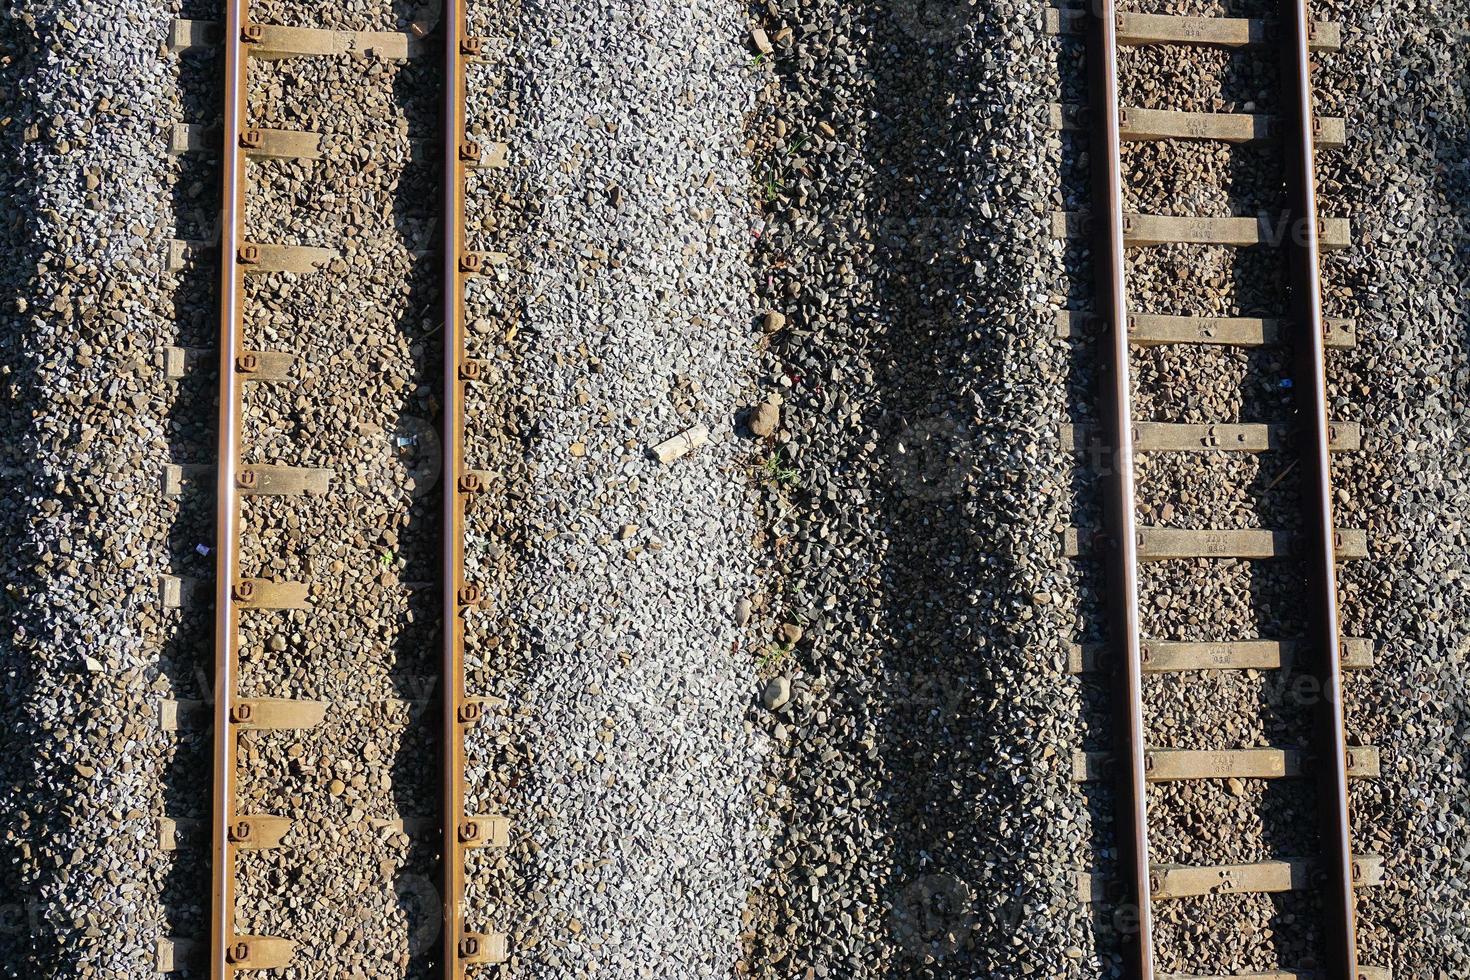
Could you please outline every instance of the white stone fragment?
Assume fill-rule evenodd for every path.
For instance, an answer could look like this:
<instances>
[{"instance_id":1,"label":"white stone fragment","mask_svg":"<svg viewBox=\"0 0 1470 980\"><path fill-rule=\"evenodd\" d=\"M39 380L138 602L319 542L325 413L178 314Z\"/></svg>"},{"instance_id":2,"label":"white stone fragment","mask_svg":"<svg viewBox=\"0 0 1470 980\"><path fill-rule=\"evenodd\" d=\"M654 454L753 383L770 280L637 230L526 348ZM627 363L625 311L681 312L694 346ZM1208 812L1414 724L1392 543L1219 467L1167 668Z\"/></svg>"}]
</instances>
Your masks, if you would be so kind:
<instances>
[{"instance_id":1,"label":"white stone fragment","mask_svg":"<svg viewBox=\"0 0 1470 980\"><path fill-rule=\"evenodd\" d=\"M668 464L687 454L708 444L710 440L709 430L703 425L697 425L671 438L652 447L651 451L662 463Z\"/></svg>"}]
</instances>

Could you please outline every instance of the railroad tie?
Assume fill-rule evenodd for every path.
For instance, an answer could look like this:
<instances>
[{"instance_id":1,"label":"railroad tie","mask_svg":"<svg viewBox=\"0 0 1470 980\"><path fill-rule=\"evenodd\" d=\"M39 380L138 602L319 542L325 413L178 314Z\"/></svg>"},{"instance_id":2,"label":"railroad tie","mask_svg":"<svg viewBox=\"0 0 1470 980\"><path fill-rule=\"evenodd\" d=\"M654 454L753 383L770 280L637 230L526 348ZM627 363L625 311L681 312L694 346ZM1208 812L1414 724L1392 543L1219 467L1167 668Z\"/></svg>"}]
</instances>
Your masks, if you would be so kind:
<instances>
[{"instance_id":1,"label":"railroad tie","mask_svg":"<svg viewBox=\"0 0 1470 980\"><path fill-rule=\"evenodd\" d=\"M1292 666L1302 654L1301 642L1293 640L1266 640L1262 639L1208 642L1190 642L1143 639L1140 643L1140 659L1144 673L1171 673L1218 670L1274 670ZM1103 642L1068 644L1068 672L1075 675L1094 673L1108 669L1108 648ZM1343 638L1341 658L1343 669L1364 670L1372 668L1375 661L1372 641L1366 638Z\"/></svg>"},{"instance_id":2,"label":"railroad tie","mask_svg":"<svg viewBox=\"0 0 1470 980\"><path fill-rule=\"evenodd\" d=\"M1138 46L1158 44L1175 44L1220 47L1241 47L1265 45L1272 40L1270 27L1264 19L1120 13L1116 15L1116 43L1120 46ZM1045 28L1049 35L1083 34L1087 10L1080 8L1050 8L1046 10ZM1341 27L1335 22L1316 21L1311 24L1309 46L1312 51L1328 52L1341 50Z\"/></svg>"},{"instance_id":3,"label":"railroad tie","mask_svg":"<svg viewBox=\"0 0 1470 980\"><path fill-rule=\"evenodd\" d=\"M1210 345L1226 347L1256 348L1282 345L1292 325L1281 318L1237 317L1209 317L1131 313L1126 317L1129 344L1139 347L1174 345ZM1098 319L1091 314L1073 311L1057 311L1057 337L1064 339L1092 339L1098 335ZM1324 319L1324 346L1334 349L1349 349L1356 345L1356 322L1350 319Z\"/></svg>"},{"instance_id":4,"label":"railroad tie","mask_svg":"<svg viewBox=\"0 0 1470 980\"><path fill-rule=\"evenodd\" d=\"M1119 109L1121 138L1126 141L1196 140L1243 144L1270 142L1280 137L1280 125L1271 116L1260 114L1191 112L1124 107ZM1050 126L1056 132L1075 132L1086 129L1086 106L1054 103L1050 106ZM1339 148L1346 144L1346 123L1344 117L1320 116L1314 122L1314 135L1321 148Z\"/></svg>"}]
</instances>

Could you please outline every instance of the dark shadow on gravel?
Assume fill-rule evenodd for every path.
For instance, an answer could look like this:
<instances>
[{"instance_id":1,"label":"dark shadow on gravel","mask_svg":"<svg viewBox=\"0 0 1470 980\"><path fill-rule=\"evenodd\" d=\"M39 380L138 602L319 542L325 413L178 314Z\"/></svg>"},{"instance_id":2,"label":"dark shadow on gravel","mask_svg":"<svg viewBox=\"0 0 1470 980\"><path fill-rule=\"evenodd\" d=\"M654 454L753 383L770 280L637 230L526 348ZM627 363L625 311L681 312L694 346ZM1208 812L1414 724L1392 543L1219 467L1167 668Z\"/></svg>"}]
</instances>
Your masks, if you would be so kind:
<instances>
[{"instance_id":1,"label":"dark shadow on gravel","mask_svg":"<svg viewBox=\"0 0 1470 980\"><path fill-rule=\"evenodd\" d=\"M169 573L194 583L179 609L160 609L167 637L150 680L159 697L212 704L213 649L214 513L213 472L207 469L191 474L184 493L164 503L174 515L168 531ZM185 349L184 376L168 384L167 457L173 464L210 466L215 460L218 399L218 257L208 252L200 261L174 275L172 337L157 337L153 371L165 371L164 347ZM161 773L164 817L181 822L176 851L164 858L167 868L162 885L163 938L196 939L208 935L212 731L207 723L175 733L171 764ZM178 155L170 199L175 237L183 240L206 241L218 234L220 198L218 152ZM186 123L217 124L223 96L218 55L204 52L179 55L180 96ZM196 947L197 956L179 961L180 977L204 975L203 950ZM208 19L219 17L218 5L194 3L183 15Z\"/></svg>"},{"instance_id":2,"label":"dark shadow on gravel","mask_svg":"<svg viewBox=\"0 0 1470 980\"><path fill-rule=\"evenodd\" d=\"M1454 78L1460 112L1427 111L1422 117L1432 121L1436 161L1434 191L1449 220L1434 232L1451 257L1449 276L1463 285L1470 281L1470 156L1470 114L1463 108L1470 103L1470 71L1466 68L1464 28L1436 31L1437 46L1456 55L1454 67L1442 67L1440 78ZM1451 479L1470 468L1470 426L1465 425L1470 409L1470 309L1462 300L1449 323L1446 336L1433 339L1443 344L1455 368L1448 373L1448 408L1455 425L1443 454L1432 465ZM1404 632L1423 646L1457 644L1462 651L1464 626L1470 622L1470 601L1462 588L1446 588L1446 616L1426 623L1407 603L1396 606L1407 622ZM1470 948L1460 936L1440 935L1438 942L1409 950L1406 958L1440 970L1443 975L1470 968ZM1470 827L1470 754L1461 752L1449 775L1450 784L1461 789L1453 798L1448 819L1450 826ZM1470 745L1470 696L1450 697L1442 699L1442 728L1452 745ZM1447 859L1447 876L1461 885L1470 880L1470 845L1462 839L1455 843L1456 857ZM1391 843L1383 848L1386 853L1404 854L1408 849L1403 824L1397 823L1390 829ZM1441 514L1418 526L1420 533L1445 521ZM1446 624L1453 624L1447 643L1442 631ZM1457 556L1462 567L1466 556L1462 550ZM1434 501L1437 507L1448 507L1448 501ZM1463 3L1449 7L1464 13ZM1381 300L1370 299L1381 310ZM1370 362L1370 368L1385 369ZM1445 24L1452 19L1447 10ZM1458 690L1465 691L1463 679Z\"/></svg>"},{"instance_id":3,"label":"dark shadow on gravel","mask_svg":"<svg viewBox=\"0 0 1470 980\"><path fill-rule=\"evenodd\" d=\"M1362 693L1348 719L1386 749L1382 797L1365 805L1360 790L1354 806L1371 812L1381 834L1370 844L1387 859L1393 888L1375 889L1364 905L1359 928L1387 934L1395 976L1470 976L1470 946L1465 933L1464 895L1470 888L1470 791L1470 696L1464 659L1470 602L1462 583L1466 565L1464 483L1470 463L1470 306L1465 301L1470 273L1470 70L1466 42L1467 4L1454 2L1426 7L1422 34L1406 30L1385 53L1385 71L1396 84L1362 92L1348 110L1349 153L1338 168L1343 197L1360 209L1354 220L1355 248L1366 260L1344 265L1360 339L1357 349L1335 355L1340 369L1361 380L1370 393L1352 399L1397 425L1374 426L1375 444L1364 454L1372 474L1353 502L1383 534L1370 540L1371 560L1341 576L1366 596L1362 633L1377 638L1377 666L1354 685ZM1422 219L1401 225L1388 215L1369 216L1400 175L1424 175ZM1447 423L1442 434L1426 423L1437 416ZM1400 160L1382 163L1392 149Z\"/></svg>"},{"instance_id":4,"label":"dark shadow on gravel","mask_svg":"<svg viewBox=\"0 0 1470 980\"><path fill-rule=\"evenodd\" d=\"M390 883L407 924L409 958L402 975L409 978L434 976L440 961L441 907L439 860L442 855L437 800L444 679L439 677L441 524L440 483L436 480L418 482L396 530L402 543L402 582L433 583L413 590L410 600L414 620L397 624L388 655L394 696L410 703L410 724L419 727L404 734L390 760L393 802L412 841L406 860L399 864ZM395 232L408 249L424 247L417 239L424 219L442 213L441 155L438 144L439 120L433 113L443 81L438 59L428 58L395 74L394 103L408 108L413 137L427 140L423 159L411 159L397 183L392 203ZM398 332L423 348L417 362L417 384L443 391L443 326L441 311L439 223L433 222L428 254L415 260ZM424 457L438 452L439 444L417 439L399 452L412 454L411 471L439 473L439 460ZM416 384L407 384L398 411L401 433L409 433L422 409L412 397ZM442 417L433 422L442 439ZM437 46L441 34L435 33L428 42Z\"/></svg>"},{"instance_id":5,"label":"dark shadow on gravel","mask_svg":"<svg viewBox=\"0 0 1470 980\"><path fill-rule=\"evenodd\" d=\"M1017 558L1032 548L1024 507L1028 474L1018 468L1031 399L1025 375L1005 369L1018 336L1003 325L1033 319L1019 287L1029 276L1017 201L1002 196L993 150L1011 147L1014 109L993 102L994 52L1006 38L993 20L961 44L903 29L902 17L880 6L873 23L876 102L863 154L876 170L865 219L876 243L874 303L862 315L872 326L869 359L875 370L874 426L887 453L888 482L876 484L870 503L885 550L880 572L881 696L875 692L876 757L883 773L878 824L891 830L891 867L885 869L893 956L885 975L928 978L971 977L1014 966L1011 939L1021 923L1030 817L1024 810L1032 732L1013 694L1024 681L1031 595Z\"/></svg>"},{"instance_id":6,"label":"dark shadow on gravel","mask_svg":"<svg viewBox=\"0 0 1470 980\"><path fill-rule=\"evenodd\" d=\"M784 3L779 12L799 27L797 48L780 47L777 65L786 101L776 111L783 126L758 181L770 225L757 250L766 274L762 297L791 322L773 341L793 434L767 462L767 497L785 498L800 519L774 543L785 592L778 611L805 625L790 703L760 719L774 727L794 796L775 850L776 880L753 902L766 922L747 956L759 976L949 978L1001 975L1028 958L1012 937L1040 925L1024 920L1023 904L1038 897L1024 875L1036 862L1038 790L1037 707L1023 696L1038 627L1025 564L1037 551L1039 489L1025 460L1042 380L1033 365L1037 310L1027 291L1033 270L1035 201L1008 180L1006 163L1037 106L1009 105L996 89L1012 24L991 8L881 2L805 19Z\"/></svg>"},{"instance_id":7,"label":"dark shadow on gravel","mask_svg":"<svg viewBox=\"0 0 1470 980\"><path fill-rule=\"evenodd\" d=\"M173 335L157 337L153 372L166 372L165 347L183 348L185 375L169 383L168 414L164 420L169 462L201 468L187 475L184 492L165 504L174 514L168 533L169 573L193 584L180 608L160 608L166 641L148 678L157 697L213 704L215 498L213 472L219 399L218 344L219 338L218 253L207 253L197 262L173 275ZM209 935L209 823L212 807L212 732L208 723L175 732L171 762L162 772L163 816L180 821L175 853L165 856L166 871L162 885L163 922L161 939L195 939ZM176 167L170 200L175 238L207 242L219 232L219 153L214 151L173 156ZM221 59L211 50L177 56L182 122L217 125L222 94ZM180 16L218 20L221 7L211 1L192 1ZM203 950L178 963L180 977L202 976Z\"/></svg>"},{"instance_id":8,"label":"dark shadow on gravel","mask_svg":"<svg viewBox=\"0 0 1470 980\"><path fill-rule=\"evenodd\" d=\"M4 587L0 594L5 626L0 632L0 977L52 976L61 954L55 936L43 922L37 896L62 871L36 843L69 824L40 777L49 767L45 732L37 729L33 709L38 665L45 660L45 578L29 538L30 525L45 494L32 455L41 434L37 428L50 400L40 376L37 353L28 335L45 302L38 278L47 259L35 233L34 212L40 205L29 182L26 144L37 138L30 128L35 109L25 83L33 70L41 43L30 25L7 4L0 12L0 101L13 122L0 129L0 347L0 466L6 493L0 512L0 533L8 545L0 553Z\"/></svg>"}]
</instances>

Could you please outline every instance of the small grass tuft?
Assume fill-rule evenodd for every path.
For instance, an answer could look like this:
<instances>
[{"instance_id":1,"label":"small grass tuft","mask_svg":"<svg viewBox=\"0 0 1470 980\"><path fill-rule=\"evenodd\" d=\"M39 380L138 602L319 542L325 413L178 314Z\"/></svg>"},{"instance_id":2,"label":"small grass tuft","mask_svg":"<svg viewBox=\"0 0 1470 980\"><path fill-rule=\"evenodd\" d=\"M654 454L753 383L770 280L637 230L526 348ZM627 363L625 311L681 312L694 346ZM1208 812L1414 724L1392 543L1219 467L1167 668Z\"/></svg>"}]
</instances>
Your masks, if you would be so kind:
<instances>
[{"instance_id":1,"label":"small grass tuft","mask_svg":"<svg viewBox=\"0 0 1470 980\"><path fill-rule=\"evenodd\" d=\"M773 641L766 646L757 657L758 668L763 671L777 667L790 657L796 644L792 643L781 644Z\"/></svg>"},{"instance_id":2,"label":"small grass tuft","mask_svg":"<svg viewBox=\"0 0 1470 980\"><path fill-rule=\"evenodd\" d=\"M796 485L799 475L799 471L793 467L784 465L781 452L778 448L773 454L764 461L762 468L769 482L780 487L790 487Z\"/></svg>"}]
</instances>

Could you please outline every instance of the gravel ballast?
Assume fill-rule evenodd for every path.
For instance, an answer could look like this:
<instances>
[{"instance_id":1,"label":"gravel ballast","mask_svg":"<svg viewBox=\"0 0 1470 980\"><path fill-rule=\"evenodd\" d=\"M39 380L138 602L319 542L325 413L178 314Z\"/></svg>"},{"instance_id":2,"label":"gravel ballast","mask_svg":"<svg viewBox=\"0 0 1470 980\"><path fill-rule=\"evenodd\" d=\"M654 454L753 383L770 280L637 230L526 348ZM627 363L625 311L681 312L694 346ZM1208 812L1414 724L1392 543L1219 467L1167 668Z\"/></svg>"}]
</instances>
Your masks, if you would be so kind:
<instances>
[{"instance_id":1,"label":"gravel ballast","mask_svg":"<svg viewBox=\"0 0 1470 980\"><path fill-rule=\"evenodd\" d=\"M1467 10L1460 4L1411 3L1386 7L1356 0L1329 9L1344 21L1344 52L1325 60L1316 80L1323 109L1349 119L1347 148L1323 156L1318 169L1329 206L1353 221L1354 247L1326 264L1328 314L1358 318L1360 344L1330 361L1333 412L1361 421L1372 437L1363 454L1337 461L1333 478L1347 515L1370 532L1370 559L1341 576L1346 629L1376 639L1377 667L1349 680L1346 706L1352 740L1386 747L1383 779L1353 790L1355 845L1385 855L1387 886L1365 895L1359 929L1366 962L1392 965L1396 976L1446 978L1470 975L1470 792L1466 788L1465 739L1470 727L1469 605L1462 583L1469 551L1465 412L1470 386L1466 294L1470 273L1470 168L1463 150L1470 136L1470 50L1466 43Z\"/></svg>"},{"instance_id":2,"label":"gravel ballast","mask_svg":"<svg viewBox=\"0 0 1470 980\"><path fill-rule=\"evenodd\" d=\"M5 16L20 19L6 34L31 50L14 52L31 70L6 130L25 144L14 158L25 175L9 183L26 237L6 259L9 270L30 280L25 287L7 280L7 357L12 376L6 414L23 427L9 444L21 465L8 474L9 539L17 569L6 570L9 622L3 656L7 676L25 678L23 689L6 693L6 796L19 792L4 831L18 863L4 904L24 911L0 931L0 968L15 976L143 975L151 970L168 869L153 851L172 747L155 720L154 703L172 684L158 669L171 629L158 602L158 576L170 569L169 515L158 488L171 443L168 395L152 367L159 346L174 334L174 310L161 273L173 217L167 186L166 134L155 121L180 117L178 77L159 54L173 11L160 6L9 4Z\"/></svg>"},{"instance_id":3,"label":"gravel ballast","mask_svg":"<svg viewBox=\"0 0 1470 980\"><path fill-rule=\"evenodd\" d=\"M516 724L529 752L526 781L511 795L510 809L535 854L523 892L512 897L514 973L526 976L729 976L738 955L742 908L765 855L757 778L766 740L745 717L755 696L753 654L741 643L736 606L752 594L750 542L756 530L736 421L747 374L753 367L748 163L741 157L741 128L752 97L736 8L701 0L610 8L593 4L525 4L520 21L521 120L511 136L530 210L523 244L522 383L534 407L530 497L524 506L535 535L520 568L518 628L535 636L525 675L506 695L531 709ZM650 449L697 426L709 431L709 444L663 464Z\"/></svg>"}]
</instances>

